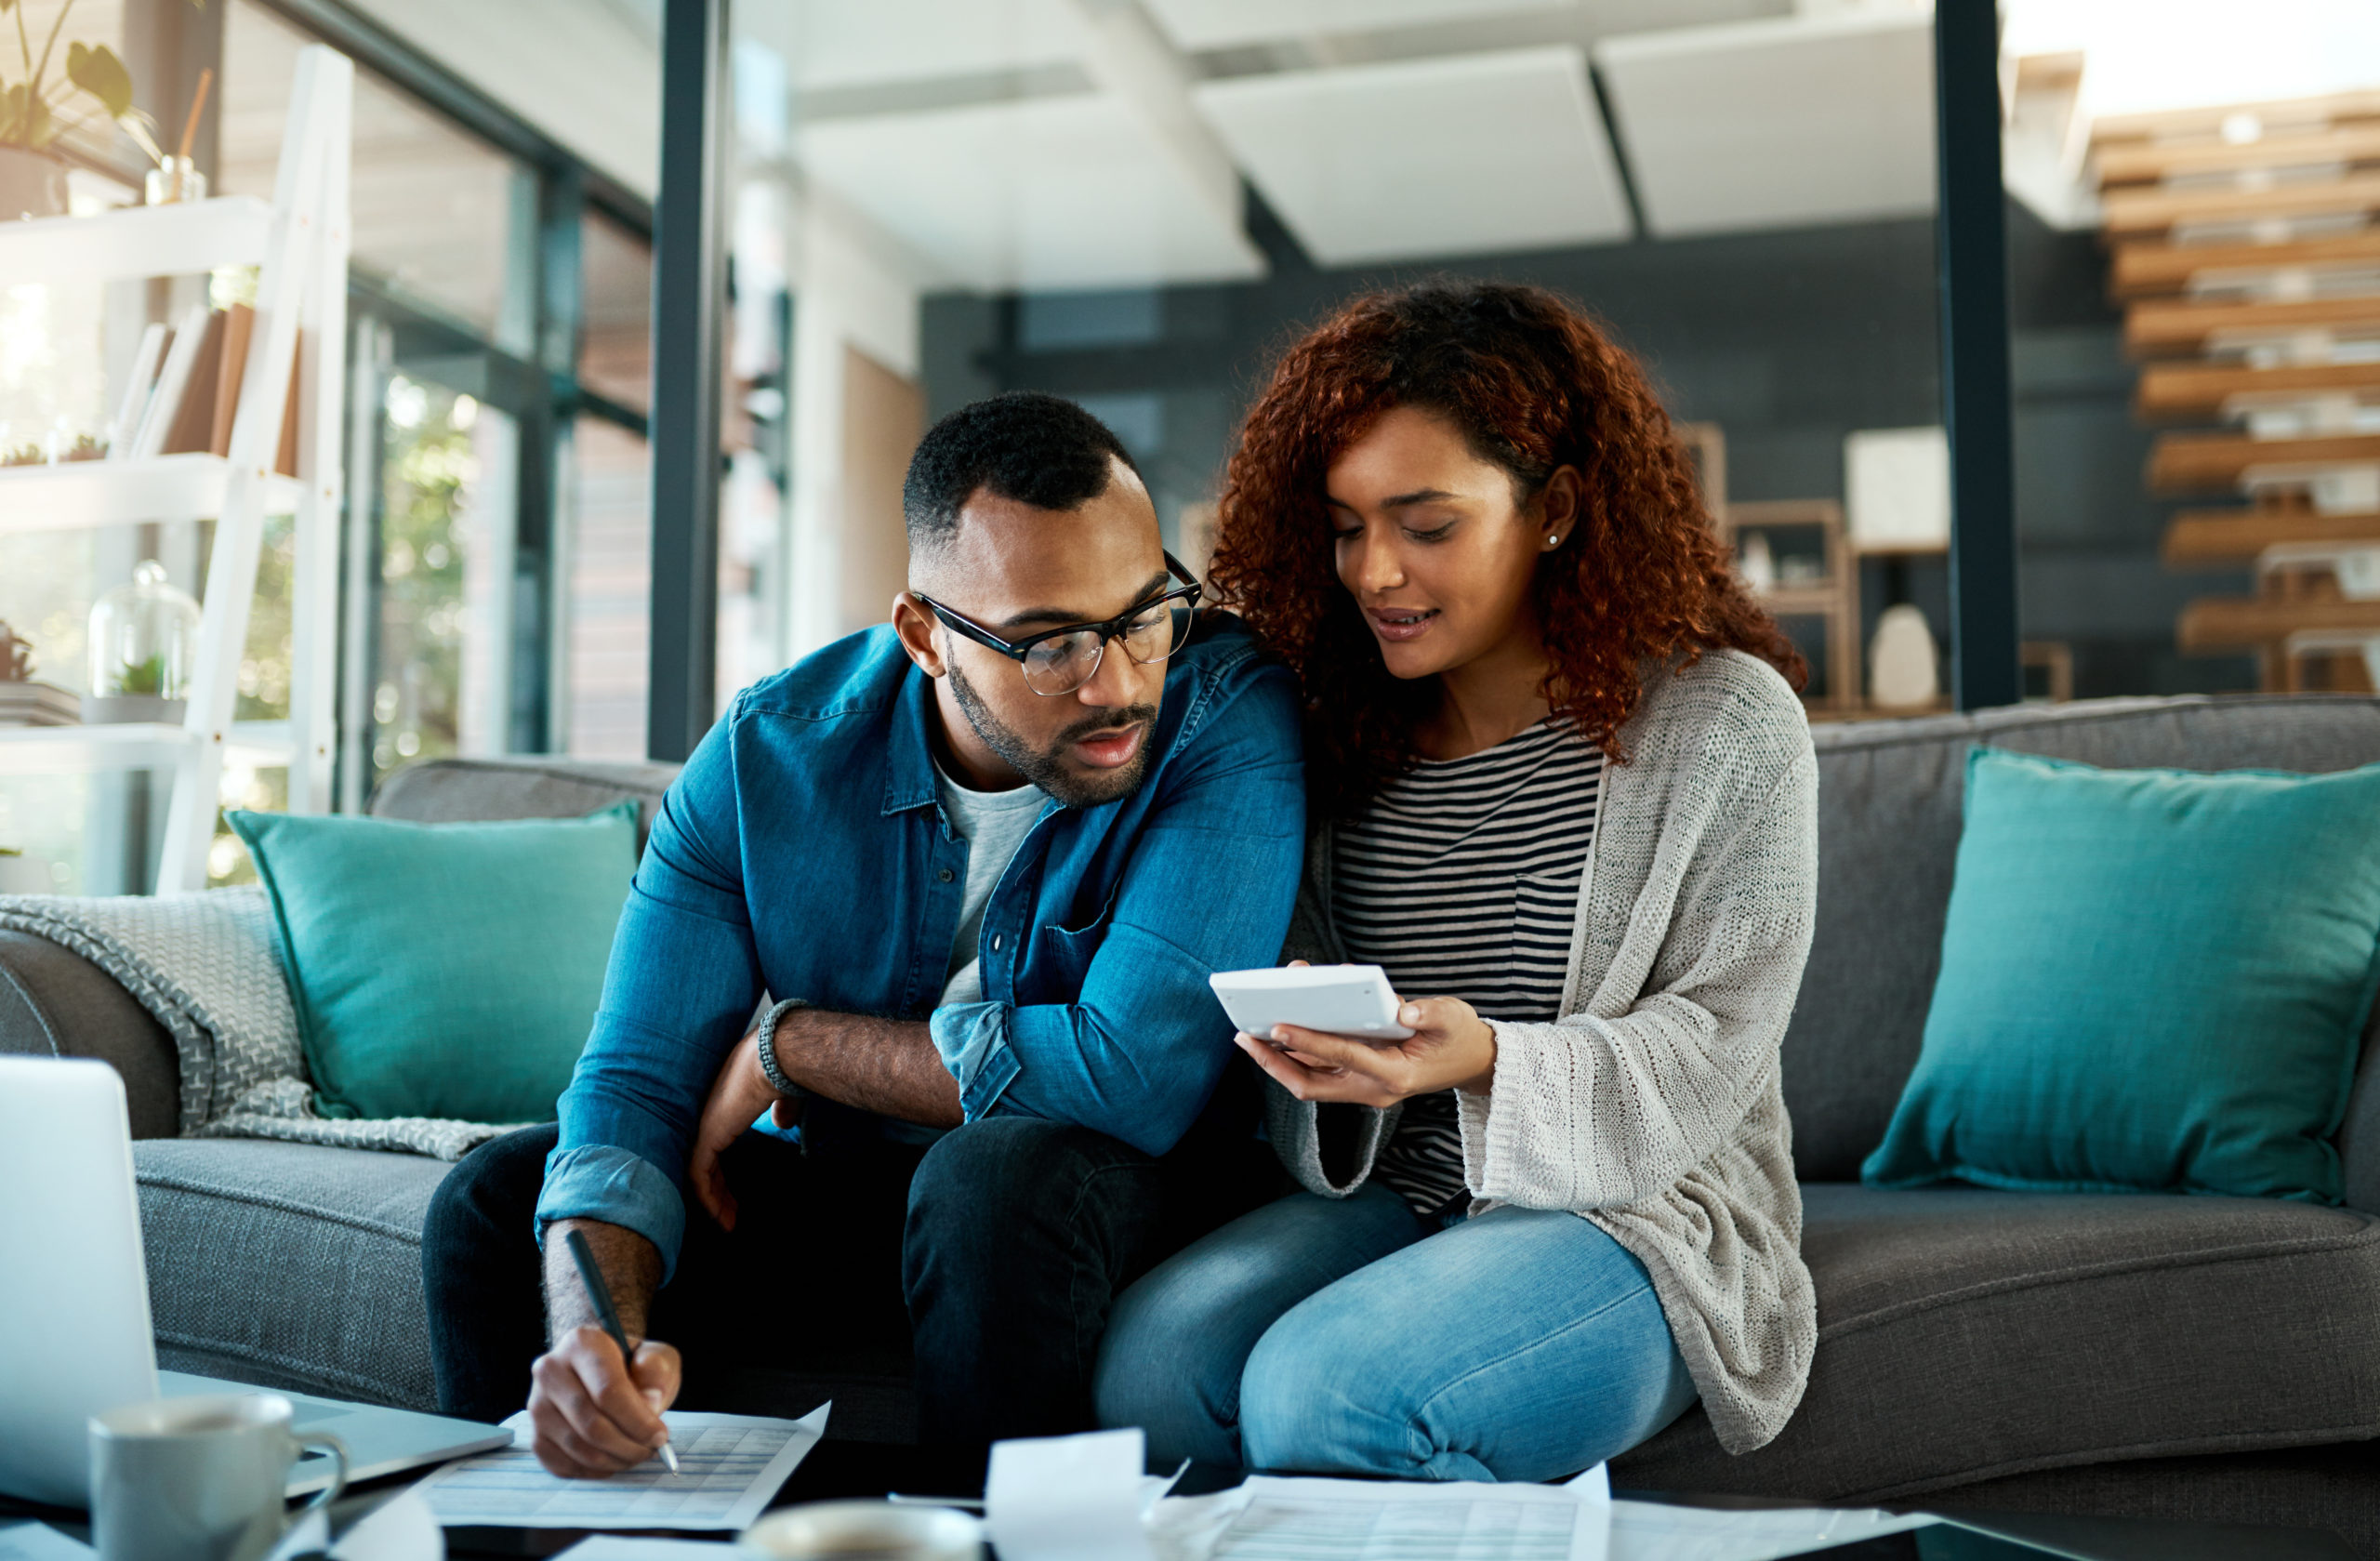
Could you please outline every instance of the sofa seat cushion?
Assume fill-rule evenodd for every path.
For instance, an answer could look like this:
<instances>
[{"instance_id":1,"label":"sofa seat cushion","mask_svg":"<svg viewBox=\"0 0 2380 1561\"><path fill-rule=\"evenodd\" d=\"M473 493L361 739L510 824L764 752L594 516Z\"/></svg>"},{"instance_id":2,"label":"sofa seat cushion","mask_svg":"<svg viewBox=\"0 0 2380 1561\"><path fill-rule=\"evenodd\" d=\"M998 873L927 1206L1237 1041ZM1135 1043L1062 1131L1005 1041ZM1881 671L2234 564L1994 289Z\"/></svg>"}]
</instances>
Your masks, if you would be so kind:
<instances>
[{"instance_id":1,"label":"sofa seat cushion","mask_svg":"<svg viewBox=\"0 0 2380 1561\"><path fill-rule=\"evenodd\" d=\"M267 1385L419 1409L436 1408L421 1270L421 1232L431 1197L452 1164L417 1156L265 1141L160 1138L133 1144L154 1328L161 1367Z\"/></svg>"},{"instance_id":2,"label":"sofa seat cushion","mask_svg":"<svg viewBox=\"0 0 2380 1561\"><path fill-rule=\"evenodd\" d=\"M1698 1409L1614 1465L1615 1481L1634 1488L1866 1501L1895 1499L2037 1469L2111 1461L2326 1443L2380 1436L2380 1216L2298 1203L2210 1197L2035 1194L1950 1188L1897 1191L1845 1184L1805 1184L1804 1253L1816 1283L1820 1337L1805 1397L1778 1439L1741 1458L1724 1454Z\"/></svg>"}]
</instances>

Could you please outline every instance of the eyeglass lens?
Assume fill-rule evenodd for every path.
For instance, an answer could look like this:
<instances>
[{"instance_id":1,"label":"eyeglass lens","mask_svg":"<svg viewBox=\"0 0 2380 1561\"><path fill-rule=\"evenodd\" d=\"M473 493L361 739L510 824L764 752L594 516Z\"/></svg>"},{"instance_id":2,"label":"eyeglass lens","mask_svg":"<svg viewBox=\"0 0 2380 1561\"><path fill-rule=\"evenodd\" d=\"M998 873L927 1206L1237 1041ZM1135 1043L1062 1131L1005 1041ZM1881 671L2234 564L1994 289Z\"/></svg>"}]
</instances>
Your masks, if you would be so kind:
<instances>
[{"instance_id":1,"label":"eyeglass lens","mask_svg":"<svg viewBox=\"0 0 2380 1561\"><path fill-rule=\"evenodd\" d=\"M1037 642L1026 654L1023 672L1029 687L1042 695L1065 694L1080 686L1097 671L1105 642L1093 630L1081 630ZM1186 640L1193 614L1188 604L1178 602L1159 602L1128 622L1118 637L1128 656L1144 666L1166 660Z\"/></svg>"}]
</instances>

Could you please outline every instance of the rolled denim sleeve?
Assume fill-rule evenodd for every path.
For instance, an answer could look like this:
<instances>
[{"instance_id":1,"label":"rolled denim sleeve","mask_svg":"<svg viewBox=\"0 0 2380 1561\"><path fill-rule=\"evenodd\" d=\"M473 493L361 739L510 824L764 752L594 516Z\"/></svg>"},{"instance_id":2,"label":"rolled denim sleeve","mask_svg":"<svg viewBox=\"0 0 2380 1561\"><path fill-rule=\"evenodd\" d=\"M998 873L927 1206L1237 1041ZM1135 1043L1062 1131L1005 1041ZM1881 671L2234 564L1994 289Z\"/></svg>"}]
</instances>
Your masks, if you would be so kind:
<instances>
[{"instance_id":1,"label":"rolled denim sleeve","mask_svg":"<svg viewBox=\"0 0 2380 1561\"><path fill-rule=\"evenodd\" d=\"M651 1239L663 1255L665 1282L682 1243L685 1217L682 1198L677 1186L653 1164L628 1150L605 1144L589 1144L557 1152L549 1158L536 1211L536 1234L541 1249L548 1227L557 1220L577 1218L593 1220L634 1230Z\"/></svg>"},{"instance_id":2,"label":"rolled denim sleeve","mask_svg":"<svg viewBox=\"0 0 2380 1561\"><path fill-rule=\"evenodd\" d=\"M935 1046L959 1084L967 1120L1004 1112L1050 1118L1094 1128L1154 1156L1170 1149L1203 1109L1233 1052L1230 1026L1207 981L1215 971L1275 964L1286 933L1303 860L1304 787L1299 721L1289 674L1276 666L1260 666L1167 774L1158 800L1144 821L1077 1001L1064 1004L971 1003L937 1010L930 1025Z\"/></svg>"},{"instance_id":3,"label":"rolled denim sleeve","mask_svg":"<svg viewBox=\"0 0 2380 1561\"><path fill-rule=\"evenodd\" d=\"M982 1118L1014 1078L1021 1065L1007 1040L1007 1015L1012 1011L1011 1005L983 1001L948 1005L936 1010L930 1018L930 1033L942 1060L959 1086L962 1110L968 1121Z\"/></svg>"},{"instance_id":4,"label":"rolled denim sleeve","mask_svg":"<svg viewBox=\"0 0 2380 1561\"><path fill-rule=\"evenodd\" d=\"M623 911L590 1037L559 1105L560 1133L536 1210L538 1239L552 1221L580 1217L619 1225L652 1240L662 1259L665 1281L674 1271L684 1231L686 1162L707 1090L760 996L760 974L742 880L735 738L742 699L705 737L663 799Z\"/></svg>"}]
</instances>

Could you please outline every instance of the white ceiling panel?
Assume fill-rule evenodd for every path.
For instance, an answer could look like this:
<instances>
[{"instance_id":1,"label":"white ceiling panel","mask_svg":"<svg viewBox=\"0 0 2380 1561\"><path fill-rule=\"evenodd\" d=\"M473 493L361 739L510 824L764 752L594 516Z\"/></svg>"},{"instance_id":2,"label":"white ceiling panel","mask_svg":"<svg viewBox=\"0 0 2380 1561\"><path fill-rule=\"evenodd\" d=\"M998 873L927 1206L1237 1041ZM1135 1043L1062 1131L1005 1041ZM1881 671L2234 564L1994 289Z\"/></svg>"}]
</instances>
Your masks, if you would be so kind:
<instances>
[{"instance_id":1,"label":"white ceiling panel","mask_svg":"<svg viewBox=\"0 0 2380 1561\"><path fill-rule=\"evenodd\" d=\"M1658 237L1828 223L1929 213L1936 198L1931 16L1870 14L1752 22L1606 39L1593 50L1647 223Z\"/></svg>"},{"instance_id":2,"label":"white ceiling panel","mask_svg":"<svg viewBox=\"0 0 2380 1561\"><path fill-rule=\"evenodd\" d=\"M1572 0L1142 0L1174 41L1184 48L1199 50L1293 38L1375 31L1502 16L1517 12L1570 10Z\"/></svg>"},{"instance_id":3,"label":"white ceiling panel","mask_svg":"<svg viewBox=\"0 0 2380 1561\"><path fill-rule=\"evenodd\" d=\"M1033 69L1074 61L1081 56L1082 21L1074 0L786 0L738 13L738 27L785 54L796 86L811 88L849 87Z\"/></svg>"},{"instance_id":4,"label":"white ceiling panel","mask_svg":"<svg viewBox=\"0 0 2380 1561\"><path fill-rule=\"evenodd\" d=\"M1584 51L1568 46L1210 82L1195 88L1195 100L1243 169L1317 262L1337 265L1603 243L1628 239L1633 228L1611 149L1588 89Z\"/></svg>"},{"instance_id":5,"label":"white ceiling panel","mask_svg":"<svg viewBox=\"0 0 2380 1561\"><path fill-rule=\"evenodd\" d=\"M900 115L876 115L822 122L800 132L798 153L808 172L945 271L981 290L1059 290L1244 279L1263 274L1263 258L1244 235L1236 212L1221 206L1161 145L1144 119L1109 96L1083 94Z\"/></svg>"}]
</instances>

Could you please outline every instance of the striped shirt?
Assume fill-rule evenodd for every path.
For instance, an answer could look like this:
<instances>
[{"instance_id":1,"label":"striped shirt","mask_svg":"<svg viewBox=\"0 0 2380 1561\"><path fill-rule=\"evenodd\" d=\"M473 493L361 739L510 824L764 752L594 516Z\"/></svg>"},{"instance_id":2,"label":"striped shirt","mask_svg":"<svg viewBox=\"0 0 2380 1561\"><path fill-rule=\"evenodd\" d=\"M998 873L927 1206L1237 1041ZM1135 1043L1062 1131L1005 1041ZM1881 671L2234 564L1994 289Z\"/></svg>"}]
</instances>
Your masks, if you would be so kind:
<instances>
[{"instance_id":1,"label":"striped shirt","mask_svg":"<svg viewBox=\"0 0 2380 1561\"><path fill-rule=\"evenodd\" d=\"M1456 996L1487 1018L1543 1023L1558 1018L1580 886L1596 817L1604 755L1567 723L1540 724L1480 753L1451 761L1427 761L1384 786L1359 817L1335 832L1331 912L1350 960L1382 965L1400 999ZM1425 1218L1439 1214L1466 1193L1454 1093L1448 1091L1408 1100L1395 1134L1376 1161L1374 1174Z\"/></svg>"}]
</instances>

